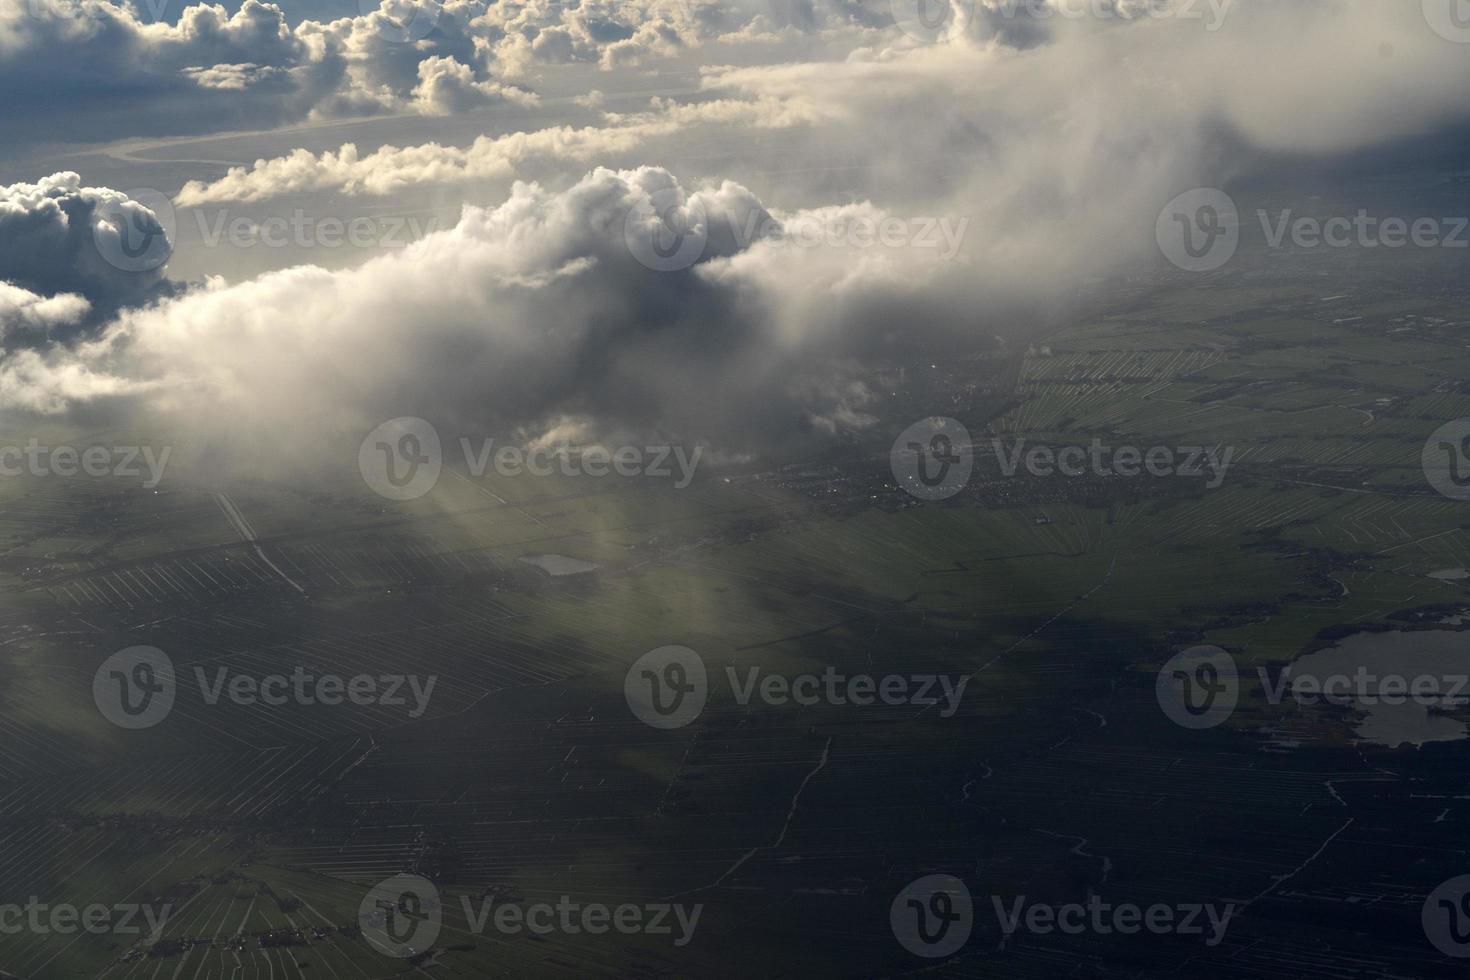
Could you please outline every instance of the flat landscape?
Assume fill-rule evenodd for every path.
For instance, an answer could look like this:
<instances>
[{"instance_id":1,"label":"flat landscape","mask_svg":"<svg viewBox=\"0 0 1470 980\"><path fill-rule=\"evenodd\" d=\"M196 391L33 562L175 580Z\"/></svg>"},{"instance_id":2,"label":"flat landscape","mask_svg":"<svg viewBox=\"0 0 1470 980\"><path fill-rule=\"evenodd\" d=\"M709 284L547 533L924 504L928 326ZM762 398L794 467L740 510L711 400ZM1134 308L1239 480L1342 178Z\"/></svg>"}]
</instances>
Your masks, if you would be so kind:
<instances>
[{"instance_id":1,"label":"flat landscape","mask_svg":"<svg viewBox=\"0 0 1470 980\"><path fill-rule=\"evenodd\" d=\"M0 936L0 957L14 976L184 977L595 976L905 975L919 964L890 935L888 906L907 882L929 873L963 874L990 894L1044 902L1233 903L1225 937L1007 934L980 897L967 953L945 964L945 976L1263 976L1289 960L1300 978L1451 976L1419 928L1422 898L1465 859L1465 738L1365 739L1361 710L1271 702L1261 679L1356 632L1464 630L1465 575L1439 574L1470 566L1469 511L1427 484L1418 449L1438 426L1470 413L1470 295L1434 295L1381 283L1337 293L1284 274L1181 288L1168 279L1101 283L1084 316L1043 336L933 353L883 371L885 430L812 460L709 466L683 490L665 481L467 473L453 456L431 494L399 504L371 492L344 451L335 478L302 483L260 477L217 487L193 472L183 435L166 481L154 488L34 476L0 482L4 647L0 723L13 749L0 760L4 893L170 907L157 935ZM473 926L482 902L553 903L699 903L698 936L490 933ZM795 675L824 671L967 679L958 704L774 704L739 697L747 673ZM887 443L922 404L967 426L974 469L963 491L943 502L919 501L895 486ZM1029 445L1210 447L1226 473L1127 477L1004 472L1018 439ZM288 675L295 671L436 679L423 703L265 704L206 698L232 675ZM1241 667L1239 704L1227 723L1199 731L1172 724L1156 700L1155 674L1176 651L1204 644L1227 650ZM708 703L693 723L663 731L640 722L623 696L630 666L669 643L696 650L709 671ZM389 960L364 941L358 906L379 881L407 872L435 883L443 926L433 947ZM166 652L176 673L175 704L162 723L128 731L99 714L92 685L107 657L137 645ZM126 432L71 433L71 443L128 442ZM1463 737L1470 710L1445 710Z\"/></svg>"}]
</instances>

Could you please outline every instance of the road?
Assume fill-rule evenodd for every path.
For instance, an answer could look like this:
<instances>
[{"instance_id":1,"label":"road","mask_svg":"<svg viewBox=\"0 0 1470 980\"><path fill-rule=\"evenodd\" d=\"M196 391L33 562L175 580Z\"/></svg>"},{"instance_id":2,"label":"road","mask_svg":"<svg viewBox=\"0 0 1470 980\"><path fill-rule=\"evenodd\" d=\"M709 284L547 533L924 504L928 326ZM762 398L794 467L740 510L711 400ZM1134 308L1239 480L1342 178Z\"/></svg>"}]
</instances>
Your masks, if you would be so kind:
<instances>
[{"instance_id":1,"label":"road","mask_svg":"<svg viewBox=\"0 0 1470 980\"><path fill-rule=\"evenodd\" d=\"M250 543L261 560L279 576L304 596L306 591L267 556L258 542L253 528L243 514L227 494L222 491L211 491L217 503L231 524L246 542Z\"/></svg>"}]
</instances>

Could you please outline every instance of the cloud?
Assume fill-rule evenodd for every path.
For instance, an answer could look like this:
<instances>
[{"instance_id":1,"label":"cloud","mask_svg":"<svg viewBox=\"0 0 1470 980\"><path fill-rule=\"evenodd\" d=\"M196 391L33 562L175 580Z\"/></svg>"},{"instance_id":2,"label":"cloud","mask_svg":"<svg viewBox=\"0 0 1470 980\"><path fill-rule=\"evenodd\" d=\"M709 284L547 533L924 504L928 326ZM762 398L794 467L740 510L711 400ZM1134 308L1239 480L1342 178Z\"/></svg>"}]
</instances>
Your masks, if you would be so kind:
<instances>
[{"instance_id":1,"label":"cloud","mask_svg":"<svg viewBox=\"0 0 1470 980\"><path fill-rule=\"evenodd\" d=\"M79 326L92 310L88 301L79 295L67 293L46 297L0 280L0 348L11 350L44 345L52 339L54 333Z\"/></svg>"},{"instance_id":2,"label":"cloud","mask_svg":"<svg viewBox=\"0 0 1470 980\"><path fill-rule=\"evenodd\" d=\"M635 64L654 56L674 56L699 47L703 40L715 37L715 27L721 23L723 5L711 2L685 2L681 0L631 0L625 3L549 2L512 0L491 5L472 27L488 40L494 60L513 76L529 72L537 65L598 64L607 69Z\"/></svg>"},{"instance_id":3,"label":"cloud","mask_svg":"<svg viewBox=\"0 0 1470 980\"><path fill-rule=\"evenodd\" d=\"M233 14L219 3L184 6L176 24L147 21L153 2L132 5L112 0L19 0L0 4L0 88L26 94L0 104L0 122L11 141L76 141L267 128L305 120L394 113L446 114L526 98L529 94L505 85L550 67L583 64L613 72L659 59L682 58L711 45L737 46L744 61L762 44L774 45L763 57L790 58L802 39L838 53L895 34L890 17L854 2L764 4L737 0L626 0L615 5L591 0L394 0L365 14L328 21L303 20L293 26L280 6L260 0L245 0Z\"/></svg>"},{"instance_id":4,"label":"cloud","mask_svg":"<svg viewBox=\"0 0 1470 980\"><path fill-rule=\"evenodd\" d=\"M722 135L786 130L782 156L820 161L838 158L865 182L862 192L886 200L913 202L966 182L977 186L958 193L984 210L1027 215L1066 205L1085 208L1099 195L1138 187L1155 198L1162 182L1218 183L1287 154L1327 158L1440 130L1470 115L1459 93L1470 87L1470 59L1427 29L1416 8L1367 0L1327 0L1290 4L1239 1L1222 30L1211 32L1207 20L1021 20L1047 39L1022 48L963 36L948 44L923 45L903 39L856 50L839 60L703 69L707 101L657 104L649 113L605 116L601 126L552 129L477 140L465 148L430 143L360 154L354 144L316 155L300 151L185 187L179 203L255 201L302 190L333 189L356 195L383 195L418 184L459 184L601 163L643 163L697 126L719 127ZM1015 36L1014 15L996 30Z\"/></svg>"},{"instance_id":5,"label":"cloud","mask_svg":"<svg viewBox=\"0 0 1470 980\"><path fill-rule=\"evenodd\" d=\"M496 137L479 137L467 148L447 147L434 143L404 148L386 146L364 157L353 143L317 155L300 149L284 157L257 161L251 168L231 167L224 177L212 182L189 181L175 198L184 207L227 202L257 202L285 194L332 189L351 195L382 196L423 184L457 184L509 178L559 164L583 169L590 161L603 161L643 151L650 139L686 132L692 126L707 124L735 127L781 129L809 122L812 117L796 100L751 100L716 100L688 105L665 104L655 99L653 112L623 116L607 114L609 125L577 128L563 126Z\"/></svg>"},{"instance_id":6,"label":"cloud","mask_svg":"<svg viewBox=\"0 0 1470 980\"><path fill-rule=\"evenodd\" d=\"M468 33L467 24L486 9L484 0L419 3L411 8L406 27L382 10L325 23L306 21L291 28L280 6L247 0L232 14L219 4L186 6L176 24L145 23L134 8L105 0L67 0L63 3L0 3L0 89L17 94L0 105L0 123L11 140L84 141L130 136L263 128L315 118L398 112L441 111L447 103L461 107L511 95L492 80L481 40ZM420 11L425 37L412 37L404 32L417 29L411 11ZM430 63L427 81L419 65Z\"/></svg>"},{"instance_id":7,"label":"cloud","mask_svg":"<svg viewBox=\"0 0 1470 980\"><path fill-rule=\"evenodd\" d=\"M173 293L176 287L165 278L164 266L170 250L170 233L147 205L109 188L84 187L77 173L62 172L35 182L0 186L0 281L39 297L59 297L67 293L84 304L85 309L63 301L48 305L25 304L31 318L44 317L47 338L67 339L71 333L60 328L88 326L126 306L140 305ZM15 336L7 328L7 340L39 336L32 329ZM11 293L10 299L19 306L19 294Z\"/></svg>"},{"instance_id":8,"label":"cloud","mask_svg":"<svg viewBox=\"0 0 1470 980\"><path fill-rule=\"evenodd\" d=\"M96 340L22 359L0 359L0 398L6 408L61 412L119 396L245 458L257 451L306 460L342 447L325 440L367 430L384 418L420 414L459 431L537 435L577 418L594 433L659 433L737 452L864 426L869 394L857 376L855 354L892 328L884 309L905 297L921 307L923 290L945 273L935 255L875 245L859 255L772 239L781 225L749 190L728 182L688 193L665 170L642 168L620 172L598 169L561 193L523 182L496 208L466 207L457 226L348 271L298 267L230 286L217 282L147 308L127 310ZM701 242L687 266L661 271L636 244L665 220L683 221ZM880 221L885 214L863 204L843 212Z\"/></svg>"},{"instance_id":9,"label":"cloud","mask_svg":"<svg viewBox=\"0 0 1470 980\"><path fill-rule=\"evenodd\" d=\"M487 81L476 81L473 73L469 67L450 58L441 56L422 60L418 66L419 81L412 93L412 100L419 113L426 115L448 115L490 105L511 102L524 106L534 105L539 101L533 93Z\"/></svg>"},{"instance_id":10,"label":"cloud","mask_svg":"<svg viewBox=\"0 0 1470 980\"><path fill-rule=\"evenodd\" d=\"M269 125L303 116L317 99L344 80L345 66L341 55L291 34L278 7L247 0L232 17L220 6L187 7L176 25L144 24L130 8L100 0L77 0L73 3L6 4L0 7L0 88L28 96L9 99L0 108L0 122L9 132L34 137L86 140L118 135L207 130L230 124Z\"/></svg>"},{"instance_id":11,"label":"cloud","mask_svg":"<svg viewBox=\"0 0 1470 980\"><path fill-rule=\"evenodd\" d=\"M245 0L233 14L217 3L185 6L176 24L148 23L144 8L110 0L0 3L0 90L25 94L0 104L0 122L11 141L70 141L267 128L310 119L393 113L445 114L528 96L504 85L541 67L582 63L611 69L684 54L726 32L767 17L752 6L708 0L633 0L615 5L583 0L535 0L529 3L482 0L397 0L363 15L291 25L280 5ZM848 24L858 8L832 8L830 24Z\"/></svg>"},{"instance_id":12,"label":"cloud","mask_svg":"<svg viewBox=\"0 0 1470 980\"><path fill-rule=\"evenodd\" d=\"M292 154L184 187L180 204L259 200L307 190L379 196L426 184L461 184L630 157L649 159L708 125L731 147L719 166L782 175L764 201L737 182L714 180L691 191L660 167L598 168L572 183L519 184L494 208L467 207L457 226L352 270L295 267L234 285L214 284L142 309L128 309L96 340L0 361L0 400L50 412L121 397L198 428L208 442L291 447L302 460L334 449L306 443L364 431L385 418L415 414L463 431L536 435L568 425L589 433L660 431L739 455L864 427L879 411L865 380L873 366L953 335L975 338L1053 315L1088 277L1132 269L1157 255L1153 235L1160 207L1182 190L1347 158L1369 148L1440 137L1466 120L1470 60L1426 28L1416 9L1351 0L1318 0L1300 4L1240 4L1219 33L1181 20L1053 21L1038 42L1019 46L969 38L928 46L891 38L835 61L708 69L706 101L654 104L647 113L605 115L602 125L479 138L466 149L438 145ZM660 270L666 250L638 251L668 223L699 229L705 247L686 264ZM466 77L439 61L415 77L437 79L426 98L463 96ZM861 193L830 193L833 167L859 175ZM786 158L813 164L773 170L772 145ZM900 236L871 236L894 221Z\"/></svg>"}]
</instances>

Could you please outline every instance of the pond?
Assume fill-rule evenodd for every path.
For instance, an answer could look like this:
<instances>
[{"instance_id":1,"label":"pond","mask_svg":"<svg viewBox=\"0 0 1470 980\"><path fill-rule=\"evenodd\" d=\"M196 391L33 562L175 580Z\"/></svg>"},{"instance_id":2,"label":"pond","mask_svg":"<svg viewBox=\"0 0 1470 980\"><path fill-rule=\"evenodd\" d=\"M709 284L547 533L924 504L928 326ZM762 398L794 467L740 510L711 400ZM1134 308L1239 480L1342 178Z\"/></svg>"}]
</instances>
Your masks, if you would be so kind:
<instances>
[{"instance_id":1,"label":"pond","mask_svg":"<svg viewBox=\"0 0 1470 980\"><path fill-rule=\"evenodd\" d=\"M586 573L596 570L600 565L575 558L556 554L547 554L521 557L520 561L539 567L554 577L559 577Z\"/></svg>"},{"instance_id":2,"label":"pond","mask_svg":"<svg viewBox=\"0 0 1470 980\"><path fill-rule=\"evenodd\" d=\"M1434 678L1434 689L1442 695L1458 693L1462 705L1470 693L1470 633L1452 630L1398 631L1348 635L1335 646L1301 658L1292 664L1291 678L1312 677L1323 683L1328 677L1368 678L1368 684L1353 683L1354 711L1360 716L1354 731L1362 741L1391 747L1457 740L1467 737L1467 725L1442 713L1452 706L1448 699L1435 696L1401 698L1402 703L1388 703L1376 694L1386 678L1402 678L1406 690L1419 678Z\"/></svg>"}]
</instances>

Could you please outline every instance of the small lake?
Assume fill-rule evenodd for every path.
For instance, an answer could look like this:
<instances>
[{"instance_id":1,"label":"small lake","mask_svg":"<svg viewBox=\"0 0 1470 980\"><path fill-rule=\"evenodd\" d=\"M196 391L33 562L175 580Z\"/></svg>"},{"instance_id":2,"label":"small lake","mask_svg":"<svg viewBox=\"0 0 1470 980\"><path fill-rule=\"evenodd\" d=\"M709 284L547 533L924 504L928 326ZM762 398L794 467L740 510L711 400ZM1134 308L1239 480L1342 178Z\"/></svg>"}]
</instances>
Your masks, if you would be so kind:
<instances>
[{"instance_id":1,"label":"small lake","mask_svg":"<svg viewBox=\"0 0 1470 980\"><path fill-rule=\"evenodd\" d=\"M1470 675L1470 632L1440 630L1357 633L1342 640L1337 646L1303 657L1292 664L1292 677L1312 676L1321 679L1336 675L1356 676L1360 668L1375 677L1396 676L1411 682L1426 675L1440 682L1435 689L1449 693L1456 679ZM1359 716L1354 733L1364 742L1391 747L1466 739L1467 725L1435 710L1432 704L1406 697L1403 704L1355 704L1353 709ZM1470 694L1470 683L1460 693L1461 702Z\"/></svg>"},{"instance_id":2,"label":"small lake","mask_svg":"<svg viewBox=\"0 0 1470 980\"><path fill-rule=\"evenodd\" d=\"M519 561L539 567L554 577L559 577L580 574L593 571L600 567L598 564L567 556L551 554L520 557Z\"/></svg>"}]
</instances>

